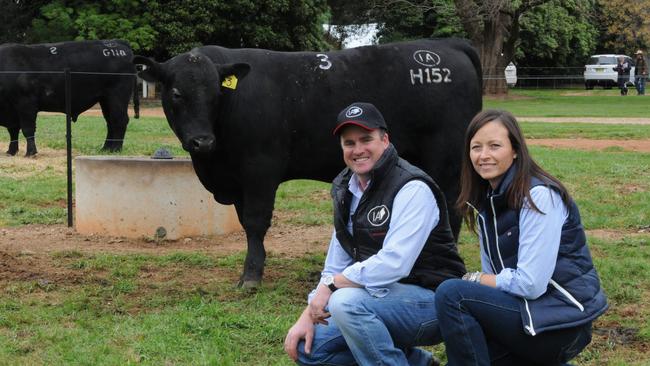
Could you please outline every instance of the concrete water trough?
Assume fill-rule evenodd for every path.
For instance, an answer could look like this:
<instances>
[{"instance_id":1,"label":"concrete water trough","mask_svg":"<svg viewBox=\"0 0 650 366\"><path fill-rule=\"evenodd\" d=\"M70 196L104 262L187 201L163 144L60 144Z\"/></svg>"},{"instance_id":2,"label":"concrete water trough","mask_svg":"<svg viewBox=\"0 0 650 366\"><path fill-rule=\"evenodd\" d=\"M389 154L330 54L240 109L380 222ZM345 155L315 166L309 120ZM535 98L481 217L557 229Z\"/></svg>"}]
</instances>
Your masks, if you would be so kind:
<instances>
[{"instance_id":1,"label":"concrete water trough","mask_svg":"<svg viewBox=\"0 0 650 366\"><path fill-rule=\"evenodd\" d=\"M234 206L219 205L213 198L212 194L201 185L188 158L156 159L140 157L86 156L75 157L75 229L81 234L94 234L135 238L139 237L160 238L174 240L185 237L223 234L241 230Z\"/></svg>"}]
</instances>

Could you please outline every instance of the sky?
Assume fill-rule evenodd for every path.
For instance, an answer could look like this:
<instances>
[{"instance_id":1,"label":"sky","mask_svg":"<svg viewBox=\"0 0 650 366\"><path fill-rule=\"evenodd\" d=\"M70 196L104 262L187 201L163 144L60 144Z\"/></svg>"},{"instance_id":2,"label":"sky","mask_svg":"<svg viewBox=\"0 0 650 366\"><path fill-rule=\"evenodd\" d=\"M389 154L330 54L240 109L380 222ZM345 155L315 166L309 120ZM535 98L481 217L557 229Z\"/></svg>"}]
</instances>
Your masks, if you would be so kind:
<instances>
[{"instance_id":1,"label":"sky","mask_svg":"<svg viewBox=\"0 0 650 366\"><path fill-rule=\"evenodd\" d=\"M370 23L360 27L355 35L347 38L343 44L343 48L352 48L367 45L373 44L374 38L377 32L377 23ZM338 27L347 27L345 26L340 26L332 25L330 31L335 35L338 33L337 30ZM327 30L331 26L325 24L323 29Z\"/></svg>"}]
</instances>

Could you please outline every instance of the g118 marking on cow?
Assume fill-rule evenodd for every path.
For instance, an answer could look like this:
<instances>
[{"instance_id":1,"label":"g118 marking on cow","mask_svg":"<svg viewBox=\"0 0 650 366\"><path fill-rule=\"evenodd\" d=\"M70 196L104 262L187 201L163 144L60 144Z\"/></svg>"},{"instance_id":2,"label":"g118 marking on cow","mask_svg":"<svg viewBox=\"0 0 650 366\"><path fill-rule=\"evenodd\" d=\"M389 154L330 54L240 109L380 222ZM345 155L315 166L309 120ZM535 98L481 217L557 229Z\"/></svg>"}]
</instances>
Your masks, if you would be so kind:
<instances>
[{"instance_id":1,"label":"g118 marking on cow","mask_svg":"<svg viewBox=\"0 0 650 366\"><path fill-rule=\"evenodd\" d=\"M338 112L360 98L377 106L386 120L391 141L401 156L433 177L445 193L448 207L453 207L457 197L464 132L470 120L482 108L481 91L482 75L478 55L468 42L456 38L397 43L322 53L302 52L279 52L257 49L231 49L215 46L198 47L162 63L136 55L134 63L147 65L139 75L149 82L160 82L162 103L169 125L191 157L196 174L206 189L213 193L215 200L222 204L234 204L241 224L246 232L248 251L240 284L245 287L258 286L262 278L266 254L263 239L271 223L276 191L280 183L294 179L312 179L330 182L344 167L339 140L332 135ZM437 55L454 67L454 83L444 82L445 74L436 88L417 88L399 72L386 72L413 63L414 52L434 48ZM235 75L239 81L235 90L220 86L228 75ZM460 229L460 217L452 210L449 221L456 235ZM313 61L330 68L320 70ZM438 78L428 70L432 82Z\"/></svg>"},{"instance_id":2,"label":"g118 marking on cow","mask_svg":"<svg viewBox=\"0 0 650 366\"><path fill-rule=\"evenodd\" d=\"M451 72L448 68L421 68L416 70L410 69L410 79L412 85L419 84L428 84L449 83L453 82L450 76Z\"/></svg>"},{"instance_id":3,"label":"g118 marking on cow","mask_svg":"<svg viewBox=\"0 0 650 366\"><path fill-rule=\"evenodd\" d=\"M10 137L10 143L6 154L15 155L19 150L18 138L21 130L27 142L26 156L37 154L35 139L37 112L48 111L65 113L65 81L63 71L68 68L71 72L71 117L74 122L81 113L99 103L107 125L107 135L102 150L113 151L121 150L128 121L128 104L132 94L136 119L139 115L139 102L137 92L133 94L135 83L135 67L131 61L132 52L128 43L121 41L80 41L49 44L22 45L18 44L5 44L0 46L0 71L6 71L0 75L0 125L7 127ZM106 44L115 45L115 49L108 49ZM68 56L52 58L51 55Z\"/></svg>"},{"instance_id":4,"label":"g118 marking on cow","mask_svg":"<svg viewBox=\"0 0 650 366\"><path fill-rule=\"evenodd\" d=\"M102 54L106 57L114 56L119 57L126 57L130 55L123 49L103 49L102 52Z\"/></svg>"}]
</instances>

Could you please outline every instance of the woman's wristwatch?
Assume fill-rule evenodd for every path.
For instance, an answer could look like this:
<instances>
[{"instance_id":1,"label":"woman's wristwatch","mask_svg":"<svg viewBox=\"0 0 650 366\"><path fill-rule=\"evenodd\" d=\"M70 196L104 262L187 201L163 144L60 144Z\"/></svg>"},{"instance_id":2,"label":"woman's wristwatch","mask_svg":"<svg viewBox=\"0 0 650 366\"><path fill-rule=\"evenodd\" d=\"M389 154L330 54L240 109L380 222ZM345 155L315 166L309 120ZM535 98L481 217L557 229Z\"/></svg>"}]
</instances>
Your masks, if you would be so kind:
<instances>
[{"instance_id":1,"label":"woman's wristwatch","mask_svg":"<svg viewBox=\"0 0 650 366\"><path fill-rule=\"evenodd\" d=\"M335 286L334 281L334 276L332 275L325 275L323 278L323 283L333 292L337 290L338 288Z\"/></svg>"},{"instance_id":2,"label":"woman's wristwatch","mask_svg":"<svg viewBox=\"0 0 650 366\"><path fill-rule=\"evenodd\" d=\"M481 278L483 273L481 272L467 272L466 274L462 276L462 280L470 281L471 282L480 283Z\"/></svg>"}]
</instances>

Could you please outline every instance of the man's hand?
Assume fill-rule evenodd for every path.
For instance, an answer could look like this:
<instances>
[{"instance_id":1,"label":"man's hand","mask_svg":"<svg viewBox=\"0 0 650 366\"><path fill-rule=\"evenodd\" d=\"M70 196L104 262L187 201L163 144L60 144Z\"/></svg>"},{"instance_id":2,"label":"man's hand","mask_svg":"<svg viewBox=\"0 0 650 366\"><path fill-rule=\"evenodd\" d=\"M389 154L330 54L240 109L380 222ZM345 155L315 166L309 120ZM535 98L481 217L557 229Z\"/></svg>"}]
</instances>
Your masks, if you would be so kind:
<instances>
[{"instance_id":1,"label":"man's hand","mask_svg":"<svg viewBox=\"0 0 650 366\"><path fill-rule=\"evenodd\" d=\"M330 313L325 310L332 292L328 287L323 284L319 284L317 291L315 295L312 299L307 309L313 323L318 323L326 325L329 323L325 320L330 317Z\"/></svg>"},{"instance_id":2,"label":"man's hand","mask_svg":"<svg viewBox=\"0 0 650 366\"><path fill-rule=\"evenodd\" d=\"M304 339L305 341L304 349L307 354L311 353L311 349L314 333L314 325L309 312L309 307L307 307L296 322L289 330L284 343L284 349L288 356L295 362L298 360L298 354L297 347L300 340Z\"/></svg>"}]
</instances>

